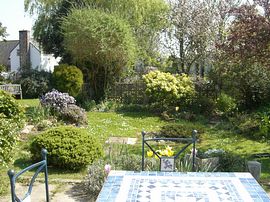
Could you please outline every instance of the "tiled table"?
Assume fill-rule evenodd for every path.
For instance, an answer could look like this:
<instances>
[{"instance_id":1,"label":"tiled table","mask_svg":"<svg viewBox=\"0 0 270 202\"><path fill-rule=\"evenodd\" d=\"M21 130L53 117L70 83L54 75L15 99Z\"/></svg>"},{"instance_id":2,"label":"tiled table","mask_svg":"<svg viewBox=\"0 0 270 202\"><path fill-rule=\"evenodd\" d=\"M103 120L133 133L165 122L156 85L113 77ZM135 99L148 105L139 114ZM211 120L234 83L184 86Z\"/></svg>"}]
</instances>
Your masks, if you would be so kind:
<instances>
[{"instance_id":1,"label":"tiled table","mask_svg":"<svg viewBox=\"0 0 270 202\"><path fill-rule=\"evenodd\" d=\"M227 202L247 202L251 201L262 202L270 202L270 199L268 195L252 176L248 173L216 173L218 172L209 173L199 172L195 173L167 172L149 172L145 171L141 172L125 171L111 171L97 199L98 202L120 202L124 201L129 202L168 202L172 201L187 202L191 202L195 201L202 202L216 202L220 201Z\"/></svg>"}]
</instances>

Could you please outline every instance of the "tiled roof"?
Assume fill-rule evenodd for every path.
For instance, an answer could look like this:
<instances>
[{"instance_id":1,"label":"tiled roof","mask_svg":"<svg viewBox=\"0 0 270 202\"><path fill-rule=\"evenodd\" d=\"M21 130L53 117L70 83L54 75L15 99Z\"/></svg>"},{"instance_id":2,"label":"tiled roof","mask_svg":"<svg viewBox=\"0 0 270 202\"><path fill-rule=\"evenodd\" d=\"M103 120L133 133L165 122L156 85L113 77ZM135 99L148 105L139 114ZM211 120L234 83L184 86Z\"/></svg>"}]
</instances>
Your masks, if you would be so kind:
<instances>
[{"instance_id":1,"label":"tiled roof","mask_svg":"<svg viewBox=\"0 0 270 202\"><path fill-rule=\"evenodd\" d=\"M7 66L11 65L9 63L9 59L8 61L11 51L19 44L19 40L11 40L9 41L0 41L0 64L2 64L6 66Z\"/></svg>"}]
</instances>

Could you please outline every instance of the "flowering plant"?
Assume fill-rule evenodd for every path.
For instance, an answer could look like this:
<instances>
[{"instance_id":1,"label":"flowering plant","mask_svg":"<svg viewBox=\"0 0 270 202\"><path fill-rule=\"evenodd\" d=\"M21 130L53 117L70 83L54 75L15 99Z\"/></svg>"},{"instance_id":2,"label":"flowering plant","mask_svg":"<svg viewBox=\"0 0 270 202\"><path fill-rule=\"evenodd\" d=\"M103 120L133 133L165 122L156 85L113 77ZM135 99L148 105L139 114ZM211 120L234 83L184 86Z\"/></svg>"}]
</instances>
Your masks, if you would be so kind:
<instances>
[{"instance_id":1,"label":"flowering plant","mask_svg":"<svg viewBox=\"0 0 270 202\"><path fill-rule=\"evenodd\" d=\"M160 156L165 156L170 157L174 155L174 152L172 147L168 146L166 146L165 149L161 150L161 149L154 151ZM153 157L158 158L157 155L154 155L154 152L150 150L148 152L147 150L147 155L148 157L152 157L155 156Z\"/></svg>"}]
</instances>

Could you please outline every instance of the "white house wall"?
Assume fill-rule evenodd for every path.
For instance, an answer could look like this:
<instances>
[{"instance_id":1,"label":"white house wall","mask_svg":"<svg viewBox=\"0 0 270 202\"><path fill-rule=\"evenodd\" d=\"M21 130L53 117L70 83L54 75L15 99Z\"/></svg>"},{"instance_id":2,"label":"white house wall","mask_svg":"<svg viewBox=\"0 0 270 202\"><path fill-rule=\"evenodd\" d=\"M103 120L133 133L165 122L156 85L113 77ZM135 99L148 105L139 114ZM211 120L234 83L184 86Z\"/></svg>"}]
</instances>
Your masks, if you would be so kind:
<instances>
[{"instance_id":1,"label":"white house wall","mask_svg":"<svg viewBox=\"0 0 270 202\"><path fill-rule=\"evenodd\" d=\"M20 67L20 57L18 56L19 48L19 44L11 51L10 56L10 64L11 72L18 71Z\"/></svg>"},{"instance_id":2,"label":"white house wall","mask_svg":"<svg viewBox=\"0 0 270 202\"><path fill-rule=\"evenodd\" d=\"M34 69L40 69L41 59L41 54L39 50L31 43L30 44L30 57L31 67Z\"/></svg>"}]
</instances>

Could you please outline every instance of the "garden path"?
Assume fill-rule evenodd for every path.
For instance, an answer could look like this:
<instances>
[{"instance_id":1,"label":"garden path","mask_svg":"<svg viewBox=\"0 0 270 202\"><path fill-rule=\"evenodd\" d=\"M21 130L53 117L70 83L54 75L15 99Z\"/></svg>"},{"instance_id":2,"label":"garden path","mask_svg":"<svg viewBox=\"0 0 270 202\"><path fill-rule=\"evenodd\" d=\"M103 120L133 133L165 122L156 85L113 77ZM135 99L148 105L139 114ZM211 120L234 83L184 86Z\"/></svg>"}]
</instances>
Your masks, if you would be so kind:
<instances>
[{"instance_id":1,"label":"garden path","mask_svg":"<svg viewBox=\"0 0 270 202\"><path fill-rule=\"evenodd\" d=\"M85 195L81 186L80 183L69 183L67 184L62 183L58 184L51 184L49 185L50 193L50 201L53 202L64 202L62 201L69 202L92 202L96 201ZM31 201L38 202L45 202L45 192L44 183L36 182L35 181L31 197ZM28 187L21 184L17 184L16 188L18 194L23 193L26 189ZM0 197L0 202L7 202L11 201L10 199L10 195L5 195L7 196Z\"/></svg>"}]
</instances>

